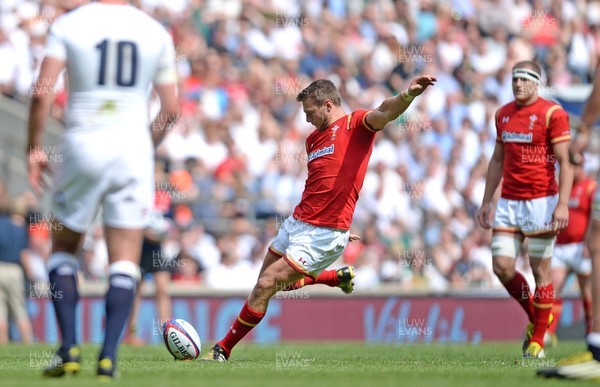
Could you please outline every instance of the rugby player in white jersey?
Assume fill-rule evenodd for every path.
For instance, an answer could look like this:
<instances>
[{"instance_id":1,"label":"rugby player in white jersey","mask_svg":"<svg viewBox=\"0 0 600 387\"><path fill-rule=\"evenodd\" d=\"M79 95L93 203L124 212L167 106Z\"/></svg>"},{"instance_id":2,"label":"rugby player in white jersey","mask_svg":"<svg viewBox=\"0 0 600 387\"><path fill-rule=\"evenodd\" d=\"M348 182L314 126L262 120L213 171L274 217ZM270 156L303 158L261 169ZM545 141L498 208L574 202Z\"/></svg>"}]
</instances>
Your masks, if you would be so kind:
<instances>
[{"instance_id":1,"label":"rugby player in white jersey","mask_svg":"<svg viewBox=\"0 0 600 387\"><path fill-rule=\"evenodd\" d=\"M38 194L45 187L44 175L49 165L42 143L44 129L53 98L51 90L62 70L66 69L68 88L68 105L65 115L66 129L56 159L61 161L52 172L52 252L48 265L50 284L62 341L50 366L43 371L45 376L57 377L80 371L80 351L76 341L75 312L78 296L76 282L77 252L82 242L82 238L101 208L109 257L109 287L106 297L106 318L104 343L98 359L97 376L109 379L116 377L116 349L132 305L136 284L140 276L139 264L142 236L153 201L154 148L178 115L177 80L173 42L167 31L154 19L123 1L101 1L78 8L58 18L50 29L45 55L38 78L33 86L28 128L29 182ZM148 111L148 101L153 86L160 98L162 110L151 124Z\"/></svg>"}]
</instances>

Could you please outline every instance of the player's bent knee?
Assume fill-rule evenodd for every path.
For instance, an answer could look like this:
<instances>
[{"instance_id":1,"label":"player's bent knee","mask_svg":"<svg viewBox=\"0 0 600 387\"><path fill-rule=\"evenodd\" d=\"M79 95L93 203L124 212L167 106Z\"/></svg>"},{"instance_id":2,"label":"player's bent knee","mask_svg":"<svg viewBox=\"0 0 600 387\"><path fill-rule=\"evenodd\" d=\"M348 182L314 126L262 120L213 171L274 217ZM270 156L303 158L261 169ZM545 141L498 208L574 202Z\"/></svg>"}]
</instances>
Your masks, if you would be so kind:
<instances>
[{"instance_id":1,"label":"player's bent knee","mask_svg":"<svg viewBox=\"0 0 600 387\"><path fill-rule=\"evenodd\" d=\"M519 251L521 247L522 242L517 237L513 235L496 234L492 236L492 241L491 245L493 257L505 257L516 258Z\"/></svg>"},{"instance_id":2,"label":"player's bent knee","mask_svg":"<svg viewBox=\"0 0 600 387\"><path fill-rule=\"evenodd\" d=\"M259 290L262 293L266 292L275 287L275 281L272 277L261 276L258 280L255 289Z\"/></svg>"},{"instance_id":3,"label":"player's bent knee","mask_svg":"<svg viewBox=\"0 0 600 387\"><path fill-rule=\"evenodd\" d=\"M529 238L528 252L530 257L538 257L542 259L551 258L553 253L554 243L555 243L554 238Z\"/></svg>"},{"instance_id":4,"label":"player's bent knee","mask_svg":"<svg viewBox=\"0 0 600 387\"><path fill-rule=\"evenodd\" d=\"M515 268L516 262L515 258L510 257L506 256L494 256L493 258L492 267L494 274L504 283L511 280L515 274Z\"/></svg>"},{"instance_id":5,"label":"player's bent knee","mask_svg":"<svg viewBox=\"0 0 600 387\"><path fill-rule=\"evenodd\" d=\"M513 267L500 267L494 266L493 269L494 273L500 281L500 282L505 283L509 281L514 277L515 273L515 268Z\"/></svg>"}]
</instances>

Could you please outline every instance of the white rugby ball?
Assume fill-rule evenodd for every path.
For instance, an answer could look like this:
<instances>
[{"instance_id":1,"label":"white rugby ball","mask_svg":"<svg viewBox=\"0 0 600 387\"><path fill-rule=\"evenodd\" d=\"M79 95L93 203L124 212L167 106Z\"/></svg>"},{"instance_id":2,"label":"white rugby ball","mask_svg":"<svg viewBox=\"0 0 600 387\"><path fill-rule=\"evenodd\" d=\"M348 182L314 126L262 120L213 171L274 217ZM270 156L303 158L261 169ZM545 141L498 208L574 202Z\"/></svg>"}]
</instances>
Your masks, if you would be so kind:
<instances>
[{"instance_id":1,"label":"white rugby ball","mask_svg":"<svg viewBox=\"0 0 600 387\"><path fill-rule=\"evenodd\" d=\"M201 349L201 341L197 332L191 324L182 319L171 319L163 324L163 335L164 341L168 350L175 359L180 360L194 360L199 356Z\"/></svg>"}]
</instances>

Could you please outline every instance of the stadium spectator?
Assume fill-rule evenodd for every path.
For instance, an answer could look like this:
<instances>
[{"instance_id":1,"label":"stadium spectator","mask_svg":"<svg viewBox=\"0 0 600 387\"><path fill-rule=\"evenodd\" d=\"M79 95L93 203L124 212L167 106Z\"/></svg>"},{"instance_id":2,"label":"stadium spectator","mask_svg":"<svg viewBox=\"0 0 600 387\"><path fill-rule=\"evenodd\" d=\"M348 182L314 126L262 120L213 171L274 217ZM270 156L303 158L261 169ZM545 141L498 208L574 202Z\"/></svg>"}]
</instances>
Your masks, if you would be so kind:
<instances>
[{"instance_id":1,"label":"stadium spectator","mask_svg":"<svg viewBox=\"0 0 600 387\"><path fill-rule=\"evenodd\" d=\"M221 252L221 257L220 262L203 272L203 281L213 289L250 290L253 286L258 275L258 270L256 270L250 261L242 259L239 253L235 249L235 242L228 237L223 237L218 242L219 248Z\"/></svg>"},{"instance_id":2,"label":"stadium spectator","mask_svg":"<svg viewBox=\"0 0 600 387\"><path fill-rule=\"evenodd\" d=\"M453 265L448 271L448 277L453 289L462 289L475 288L484 289L488 288L490 277L485 265L480 261L473 259L472 250L475 245L474 236L470 236L462 240L461 246L462 248L458 260L454 261Z\"/></svg>"},{"instance_id":3,"label":"stadium spectator","mask_svg":"<svg viewBox=\"0 0 600 387\"><path fill-rule=\"evenodd\" d=\"M0 332L0 344L6 344L9 340L9 320L11 316L19 331L22 343L31 343L33 339L32 326L27 310L26 301L26 282L23 267L23 262L28 252L28 225L26 221L26 205L21 199L14 199L9 207L8 212L0 213Z\"/></svg>"},{"instance_id":4,"label":"stadium spectator","mask_svg":"<svg viewBox=\"0 0 600 387\"><path fill-rule=\"evenodd\" d=\"M517 61L535 57L531 31L541 25L523 21L529 18L551 16L559 23L550 26L550 30L560 26L560 37L548 50L546 59L539 57L548 78L545 89L551 96L558 86L567 86L579 82L584 57L595 63L600 52L600 20L597 2L539 2L537 12L527 0L458 0L451 3L380 0L368 2L354 1L277 2L207 1L144 1L134 4L161 21L171 33L175 42L182 89L180 96L182 116L175 127L172 144L179 143L166 153L166 141L156 153L167 161L168 171L175 170L191 156L195 161L192 177L201 194L189 204L195 221L203 221L208 232L218 237L223 223L218 216L237 190L230 186L238 181L217 181L209 165L201 165L197 144L204 138L209 118L202 113L203 106L216 105L218 115L226 108L220 128L221 139L232 138L245 157L252 182L244 188L244 196L253 206L257 224L264 217L289 214L303 185L305 161L295 156L302 154L304 138L310 128L294 101L295 94L309 82L299 63L320 41L338 59L323 77L335 80L345 104L353 109L374 107L379 96L389 96L405 88L407 79L424 70L435 72L438 82L423 101L416 101L406 113L410 123L397 122L398 132L389 136L396 154L391 158L386 150L383 161L396 171L409 188L420 184L429 164L433 143L421 144L419 138L432 129L433 119L447 120L447 131L455 143L462 142L460 161L453 161L455 188L464 199L466 212L472 217L481 201L485 184L479 159L490 159L494 146L494 114L497 107L512 100L511 67ZM13 98L25 102L30 89L25 80L37 74L47 30L58 16L81 1L73 2L11 0L2 4L2 26L10 29L11 48L2 57L1 69L18 61L21 74ZM410 195L410 212L390 211L385 220L377 223L378 233L387 234L403 223L403 233L414 237L429 232L425 220L433 209L422 205L423 198ZM479 74L471 69L469 45L483 39L492 52L506 46L505 64L494 72ZM266 62L249 45L247 36L250 29L259 29L273 54ZM362 205L367 199L365 191L358 203L354 225L357 235L368 225L373 210ZM62 119L68 93L62 92L56 98L52 116ZM594 176L598 168L598 149L588 151L586 167ZM217 85L201 103L200 98L210 69ZM391 51L395 64L391 70L373 72L375 68L388 68ZM490 15L502 25L480 21L483 14ZM495 7L510 10L507 14L481 11ZM374 153L368 174L374 173L378 155ZM181 142L182 133L189 129L192 134ZM385 255L395 260L394 251L387 249ZM415 27L419 17L426 21L423 26ZM281 191L272 189L275 178ZM55 89L62 91L64 86L58 81ZM468 132L460 132L463 125L468 127Z\"/></svg>"}]
</instances>

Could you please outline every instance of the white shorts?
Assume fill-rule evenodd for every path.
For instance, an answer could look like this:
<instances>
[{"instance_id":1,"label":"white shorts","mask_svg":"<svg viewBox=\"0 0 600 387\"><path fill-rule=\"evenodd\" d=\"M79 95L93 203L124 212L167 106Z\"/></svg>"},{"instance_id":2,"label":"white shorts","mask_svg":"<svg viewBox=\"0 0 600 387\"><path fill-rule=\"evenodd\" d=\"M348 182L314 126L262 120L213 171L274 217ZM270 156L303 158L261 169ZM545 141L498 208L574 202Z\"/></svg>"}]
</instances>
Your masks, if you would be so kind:
<instances>
[{"instance_id":1,"label":"white shorts","mask_svg":"<svg viewBox=\"0 0 600 387\"><path fill-rule=\"evenodd\" d=\"M554 195L528 200L512 200L500 198L497 205L493 225L494 232L520 233L527 237L543 236L554 235L556 224L552 224L552 216L558 200L558 195Z\"/></svg>"},{"instance_id":2,"label":"white shorts","mask_svg":"<svg viewBox=\"0 0 600 387\"><path fill-rule=\"evenodd\" d=\"M147 144L142 141L135 143L123 138L117 143L109 136L99 131L66 136L58 151L62 161L55 167L51 208L58 221L74 231L82 233L88 230L101 206L104 225L117 228L140 229L147 227L149 212L153 207L154 183L154 159L149 137Z\"/></svg>"},{"instance_id":3,"label":"white shorts","mask_svg":"<svg viewBox=\"0 0 600 387\"><path fill-rule=\"evenodd\" d=\"M339 258L343 252L349 240L350 232L347 231L315 226L289 216L284 222L280 228L277 235L269 248L270 251L281 256L297 271L305 275L315 278L324 270Z\"/></svg>"},{"instance_id":4,"label":"white shorts","mask_svg":"<svg viewBox=\"0 0 600 387\"><path fill-rule=\"evenodd\" d=\"M551 265L552 269L566 269L574 272L577 274L586 276L591 275L592 266L590 257L584 257L584 242L577 242L579 243L559 244L555 245Z\"/></svg>"}]
</instances>

